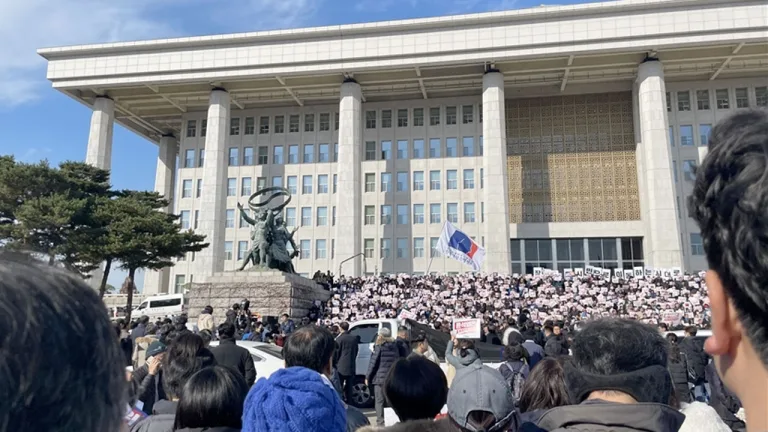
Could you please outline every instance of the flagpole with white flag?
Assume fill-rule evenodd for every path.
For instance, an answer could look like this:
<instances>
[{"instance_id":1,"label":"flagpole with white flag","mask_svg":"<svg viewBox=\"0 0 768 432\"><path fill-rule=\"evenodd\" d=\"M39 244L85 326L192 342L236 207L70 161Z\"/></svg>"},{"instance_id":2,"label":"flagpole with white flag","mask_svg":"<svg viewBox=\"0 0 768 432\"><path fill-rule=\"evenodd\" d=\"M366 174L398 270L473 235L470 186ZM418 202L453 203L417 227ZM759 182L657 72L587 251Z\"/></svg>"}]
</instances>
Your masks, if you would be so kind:
<instances>
[{"instance_id":1,"label":"flagpole with white flag","mask_svg":"<svg viewBox=\"0 0 768 432\"><path fill-rule=\"evenodd\" d=\"M443 256L447 256L472 267L473 271L478 272L481 268L485 258L485 249L478 244L465 233L458 229L450 222L446 221L440 236L438 243L438 250Z\"/></svg>"}]
</instances>

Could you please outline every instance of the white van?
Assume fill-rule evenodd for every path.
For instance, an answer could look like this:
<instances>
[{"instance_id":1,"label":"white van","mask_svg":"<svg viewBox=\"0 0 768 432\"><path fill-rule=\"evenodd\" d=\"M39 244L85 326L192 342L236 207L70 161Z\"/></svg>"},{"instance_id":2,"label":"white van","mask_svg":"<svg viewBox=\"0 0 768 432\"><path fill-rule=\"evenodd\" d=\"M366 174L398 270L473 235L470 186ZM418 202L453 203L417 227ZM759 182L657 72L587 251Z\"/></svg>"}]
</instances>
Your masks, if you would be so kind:
<instances>
[{"instance_id":1,"label":"white van","mask_svg":"<svg viewBox=\"0 0 768 432\"><path fill-rule=\"evenodd\" d=\"M180 315L187 312L188 299L182 294L165 294L146 298L133 312L131 316L137 319L144 314L151 319L163 318Z\"/></svg>"}]
</instances>

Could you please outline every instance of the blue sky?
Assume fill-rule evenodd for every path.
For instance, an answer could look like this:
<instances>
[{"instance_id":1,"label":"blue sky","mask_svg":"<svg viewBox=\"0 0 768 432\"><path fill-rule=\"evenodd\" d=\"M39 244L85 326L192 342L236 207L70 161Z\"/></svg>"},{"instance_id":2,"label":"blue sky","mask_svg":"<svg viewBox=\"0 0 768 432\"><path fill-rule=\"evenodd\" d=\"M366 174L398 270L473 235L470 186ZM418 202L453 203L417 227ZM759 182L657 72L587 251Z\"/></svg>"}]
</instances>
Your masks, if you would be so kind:
<instances>
[{"instance_id":1,"label":"blue sky","mask_svg":"<svg viewBox=\"0 0 768 432\"><path fill-rule=\"evenodd\" d=\"M582 0L201 0L25 0L0 2L0 40L6 41L0 48L0 154L14 154L19 160L30 162L46 158L54 164L65 160L83 160L89 127L90 109L52 89L45 78L45 61L34 53L37 48L64 45L226 33L424 17L532 7L540 5L587 3ZM116 189L153 189L157 152L155 145L116 125L114 136L112 183ZM119 287L125 277L125 272L113 271L109 282Z\"/></svg>"}]
</instances>

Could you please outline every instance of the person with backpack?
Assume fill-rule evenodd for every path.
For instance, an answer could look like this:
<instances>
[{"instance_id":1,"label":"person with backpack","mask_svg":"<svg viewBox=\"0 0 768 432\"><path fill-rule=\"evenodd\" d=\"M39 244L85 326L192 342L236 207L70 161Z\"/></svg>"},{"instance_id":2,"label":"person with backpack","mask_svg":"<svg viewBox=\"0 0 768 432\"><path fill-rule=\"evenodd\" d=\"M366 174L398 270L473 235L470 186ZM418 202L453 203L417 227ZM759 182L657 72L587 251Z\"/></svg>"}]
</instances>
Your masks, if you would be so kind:
<instances>
[{"instance_id":1,"label":"person with backpack","mask_svg":"<svg viewBox=\"0 0 768 432\"><path fill-rule=\"evenodd\" d=\"M524 347L520 343L513 342L505 347L504 352L504 363L498 368L508 385L510 389L516 405L519 403L522 393L524 383L527 378L530 371L527 361L527 353Z\"/></svg>"},{"instance_id":2,"label":"person with backpack","mask_svg":"<svg viewBox=\"0 0 768 432\"><path fill-rule=\"evenodd\" d=\"M679 347L681 351L686 357L690 373L689 382L694 386L693 391L695 399L702 402L707 402L708 397L705 386L705 367L707 366L709 358L703 347L704 341L696 338L697 332L697 327L690 326L685 328L685 338L679 342Z\"/></svg>"}]
</instances>

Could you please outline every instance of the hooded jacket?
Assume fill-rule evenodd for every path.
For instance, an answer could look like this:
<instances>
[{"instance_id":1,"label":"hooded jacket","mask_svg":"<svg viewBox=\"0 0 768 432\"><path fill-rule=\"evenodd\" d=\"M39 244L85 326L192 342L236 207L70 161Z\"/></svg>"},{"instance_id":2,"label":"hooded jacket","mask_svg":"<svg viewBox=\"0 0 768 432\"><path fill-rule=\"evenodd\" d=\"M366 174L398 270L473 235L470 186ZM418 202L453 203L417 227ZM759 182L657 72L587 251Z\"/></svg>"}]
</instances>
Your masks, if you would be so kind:
<instances>
[{"instance_id":1,"label":"hooded jacket","mask_svg":"<svg viewBox=\"0 0 768 432\"><path fill-rule=\"evenodd\" d=\"M462 368L470 365L477 362L477 363L482 364L482 361L479 357L478 353L474 349L470 349L466 350L466 355L464 357L453 355L454 345L453 341L449 341L446 347L445 358L448 363L453 366L458 370Z\"/></svg>"},{"instance_id":2,"label":"hooded jacket","mask_svg":"<svg viewBox=\"0 0 768 432\"><path fill-rule=\"evenodd\" d=\"M667 405L651 403L623 404L592 400L588 400L579 405L564 406L549 410L538 421L537 426L551 432L582 431L603 432L609 430L613 432L677 432L683 423L685 416Z\"/></svg>"}]
</instances>

